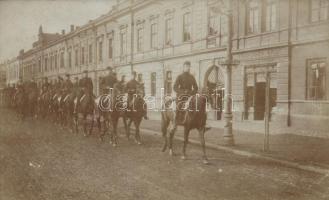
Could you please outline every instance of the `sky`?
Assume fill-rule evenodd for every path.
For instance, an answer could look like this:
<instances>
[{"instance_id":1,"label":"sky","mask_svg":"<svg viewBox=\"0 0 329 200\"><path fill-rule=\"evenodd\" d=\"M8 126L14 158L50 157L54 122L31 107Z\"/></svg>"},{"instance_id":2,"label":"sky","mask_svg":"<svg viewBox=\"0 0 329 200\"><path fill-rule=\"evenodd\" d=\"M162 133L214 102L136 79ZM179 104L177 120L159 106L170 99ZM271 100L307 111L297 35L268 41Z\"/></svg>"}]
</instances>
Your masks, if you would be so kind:
<instances>
[{"instance_id":1,"label":"sky","mask_svg":"<svg viewBox=\"0 0 329 200\"><path fill-rule=\"evenodd\" d=\"M37 40L38 30L41 24L43 28L43 32L52 33L61 33L61 29L65 29L66 33L69 32L70 26L71 24L78 25L82 25L86 23L91 19L95 19L101 15L107 13L115 3L117 0L0 0L0 63L6 60L17 56L21 48L27 50L32 48L32 43Z\"/></svg>"}]
</instances>

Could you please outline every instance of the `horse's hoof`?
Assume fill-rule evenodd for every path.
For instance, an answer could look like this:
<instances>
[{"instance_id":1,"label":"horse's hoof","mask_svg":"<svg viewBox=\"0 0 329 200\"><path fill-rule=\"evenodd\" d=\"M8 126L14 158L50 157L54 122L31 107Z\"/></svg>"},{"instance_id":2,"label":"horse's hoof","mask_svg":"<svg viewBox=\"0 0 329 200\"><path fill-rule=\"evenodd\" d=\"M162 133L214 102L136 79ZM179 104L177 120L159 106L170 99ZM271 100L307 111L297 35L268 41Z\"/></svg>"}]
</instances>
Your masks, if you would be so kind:
<instances>
[{"instance_id":1,"label":"horse's hoof","mask_svg":"<svg viewBox=\"0 0 329 200\"><path fill-rule=\"evenodd\" d=\"M187 157L183 155L184 156L181 156L182 161L183 160L186 160L187 158Z\"/></svg>"},{"instance_id":2,"label":"horse's hoof","mask_svg":"<svg viewBox=\"0 0 329 200\"><path fill-rule=\"evenodd\" d=\"M210 164L208 160L209 159L203 159L203 164L207 165Z\"/></svg>"}]
</instances>

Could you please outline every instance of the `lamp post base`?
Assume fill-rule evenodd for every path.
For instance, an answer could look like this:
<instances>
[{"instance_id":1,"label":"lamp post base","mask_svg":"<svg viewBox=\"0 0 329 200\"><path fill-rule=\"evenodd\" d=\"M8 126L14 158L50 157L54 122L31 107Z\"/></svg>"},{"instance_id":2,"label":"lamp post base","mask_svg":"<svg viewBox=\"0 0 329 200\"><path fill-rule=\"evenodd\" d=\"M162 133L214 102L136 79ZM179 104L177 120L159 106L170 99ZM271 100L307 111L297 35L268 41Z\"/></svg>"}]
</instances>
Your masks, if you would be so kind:
<instances>
[{"instance_id":1,"label":"lamp post base","mask_svg":"<svg viewBox=\"0 0 329 200\"><path fill-rule=\"evenodd\" d=\"M234 140L232 124L232 114L230 113L226 113L225 116L225 120L224 133L223 138L225 147L226 146L233 146L235 144Z\"/></svg>"}]
</instances>

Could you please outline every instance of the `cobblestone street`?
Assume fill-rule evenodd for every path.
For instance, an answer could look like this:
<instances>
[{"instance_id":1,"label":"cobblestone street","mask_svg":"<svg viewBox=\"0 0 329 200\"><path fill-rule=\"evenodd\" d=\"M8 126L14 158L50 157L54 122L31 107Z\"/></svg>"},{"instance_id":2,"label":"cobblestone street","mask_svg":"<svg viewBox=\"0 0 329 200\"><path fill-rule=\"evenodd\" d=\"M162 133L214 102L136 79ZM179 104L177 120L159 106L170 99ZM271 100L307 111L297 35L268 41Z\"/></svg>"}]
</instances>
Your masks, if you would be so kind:
<instances>
[{"instance_id":1,"label":"cobblestone street","mask_svg":"<svg viewBox=\"0 0 329 200\"><path fill-rule=\"evenodd\" d=\"M18 199L26 200L49 199L75 199L79 200L126 199L189 199L299 199L328 199L329 178L325 176L282 166L272 163L240 156L222 151L206 149L211 165L203 165L201 161L201 150L199 146L189 144L188 149L188 160L180 160L180 153L182 145L181 141L175 141L176 156L171 157L166 153L161 152L162 139L158 136L142 133L143 144L139 147L133 140L129 141L121 134L118 147L114 148L110 145L107 136L104 142L99 141L95 130L92 136L85 138L82 134L78 135L44 120L33 121L29 119L20 122L14 112L2 109L0 121L0 197L5 200Z\"/></svg>"}]
</instances>

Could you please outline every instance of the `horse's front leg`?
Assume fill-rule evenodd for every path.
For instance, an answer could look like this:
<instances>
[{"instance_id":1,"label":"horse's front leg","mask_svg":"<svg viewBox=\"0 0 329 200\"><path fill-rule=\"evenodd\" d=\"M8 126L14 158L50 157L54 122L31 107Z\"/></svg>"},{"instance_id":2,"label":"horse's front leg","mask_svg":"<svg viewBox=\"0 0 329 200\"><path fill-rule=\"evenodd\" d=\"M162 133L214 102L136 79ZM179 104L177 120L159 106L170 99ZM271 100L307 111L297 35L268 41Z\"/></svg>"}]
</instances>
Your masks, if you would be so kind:
<instances>
[{"instance_id":1,"label":"horse's front leg","mask_svg":"<svg viewBox=\"0 0 329 200\"><path fill-rule=\"evenodd\" d=\"M112 132L111 134L112 146L115 147L117 146L117 137L118 139L117 134L117 128L119 119L117 116L116 118L112 120Z\"/></svg>"},{"instance_id":2,"label":"horse's front leg","mask_svg":"<svg viewBox=\"0 0 329 200\"><path fill-rule=\"evenodd\" d=\"M90 125L90 128L88 133L88 135L91 135L92 134L93 128L94 127L94 116L92 114L91 117L92 119L91 119L91 125ZM88 122L86 118L86 123L88 124ZM87 117L86 117L87 118Z\"/></svg>"},{"instance_id":3,"label":"horse's front leg","mask_svg":"<svg viewBox=\"0 0 329 200\"><path fill-rule=\"evenodd\" d=\"M140 124L141 120L134 120L135 130L135 140L138 145L139 145L143 144L141 143L140 130Z\"/></svg>"},{"instance_id":4,"label":"horse's front leg","mask_svg":"<svg viewBox=\"0 0 329 200\"><path fill-rule=\"evenodd\" d=\"M174 155L173 148L173 140L175 132L176 132L177 126L175 123L176 122L173 122L172 127L170 130L169 143L169 153L172 157Z\"/></svg>"},{"instance_id":5,"label":"horse's front leg","mask_svg":"<svg viewBox=\"0 0 329 200\"><path fill-rule=\"evenodd\" d=\"M80 133L79 132L78 127L78 115L76 112L73 117L73 118L75 129L76 134Z\"/></svg>"},{"instance_id":6,"label":"horse's front leg","mask_svg":"<svg viewBox=\"0 0 329 200\"><path fill-rule=\"evenodd\" d=\"M203 153L203 163L205 164L209 164L208 157L207 159L206 152L206 148L204 135L205 133L205 129L204 127L199 129L199 133L200 141Z\"/></svg>"},{"instance_id":7,"label":"horse's front leg","mask_svg":"<svg viewBox=\"0 0 329 200\"><path fill-rule=\"evenodd\" d=\"M166 120L164 116L162 116L161 125L162 132L162 136L164 140L164 144L162 150L162 152L165 152L167 148L168 144L167 139L167 130L169 123L167 119Z\"/></svg>"},{"instance_id":8,"label":"horse's front leg","mask_svg":"<svg viewBox=\"0 0 329 200\"><path fill-rule=\"evenodd\" d=\"M104 138L105 133L104 135L102 132L102 130L101 119L100 121L101 117L99 115L97 118L96 116L96 121L98 129L99 137L102 142ZM104 124L105 126L105 123Z\"/></svg>"},{"instance_id":9,"label":"horse's front leg","mask_svg":"<svg viewBox=\"0 0 329 200\"><path fill-rule=\"evenodd\" d=\"M130 131L128 131L127 118L123 116L122 119L124 126L126 136L129 141L130 134Z\"/></svg>"},{"instance_id":10,"label":"horse's front leg","mask_svg":"<svg viewBox=\"0 0 329 200\"><path fill-rule=\"evenodd\" d=\"M186 160L186 149L188 142L188 141L189 131L190 131L185 125L184 130L184 141L182 153L182 159L185 160Z\"/></svg>"}]
</instances>

